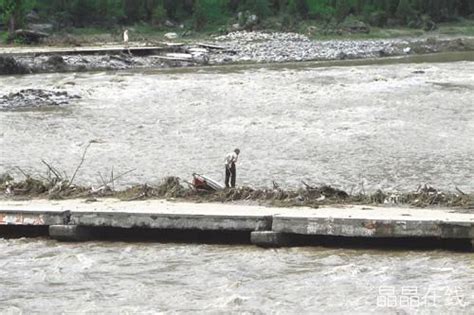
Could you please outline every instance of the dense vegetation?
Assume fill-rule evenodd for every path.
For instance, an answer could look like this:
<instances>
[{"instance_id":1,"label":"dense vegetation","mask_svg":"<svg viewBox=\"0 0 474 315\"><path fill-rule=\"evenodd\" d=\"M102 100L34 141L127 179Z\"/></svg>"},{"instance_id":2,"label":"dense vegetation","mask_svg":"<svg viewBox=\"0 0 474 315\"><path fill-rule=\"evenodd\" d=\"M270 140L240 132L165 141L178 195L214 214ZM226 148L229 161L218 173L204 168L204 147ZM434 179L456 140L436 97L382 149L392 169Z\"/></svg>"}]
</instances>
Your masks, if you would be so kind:
<instances>
[{"instance_id":1,"label":"dense vegetation","mask_svg":"<svg viewBox=\"0 0 474 315\"><path fill-rule=\"evenodd\" d=\"M472 17L474 13L474 0L469 0L0 0L0 21L11 30L23 25L27 13L34 9L42 19L53 22L57 29L68 27L100 26L127 25L138 23L146 23L158 27L172 23L183 23L190 28L201 29L206 27L236 23L244 14L237 15L241 11L248 15L256 15L260 24L270 20L277 20L284 27L291 28L291 25L306 20L315 20L323 22L342 22L349 14L375 26L408 26L419 27L419 20L428 19L435 22L454 21L460 18Z\"/></svg>"}]
</instances>

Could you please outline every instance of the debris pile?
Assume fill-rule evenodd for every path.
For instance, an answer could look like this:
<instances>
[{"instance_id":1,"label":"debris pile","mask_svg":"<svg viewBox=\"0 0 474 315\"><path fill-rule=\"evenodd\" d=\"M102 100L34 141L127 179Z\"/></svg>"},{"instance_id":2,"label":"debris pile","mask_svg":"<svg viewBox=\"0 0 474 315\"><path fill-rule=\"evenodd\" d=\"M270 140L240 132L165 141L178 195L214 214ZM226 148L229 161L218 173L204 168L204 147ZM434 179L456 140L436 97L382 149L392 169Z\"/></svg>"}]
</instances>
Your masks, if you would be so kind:
<instances>
[{"instance_id":1,"label":"debris pile","mask_svg":"<svg viewBox=\"0 0 474 315\"><path fill-rule=\"evenodd\" d=\"M395 45L398 41L390 40L365 40L351 41L343 40L315 41L311 40L305 35L294 33L272 33L240 31L221 36L215 38L216 42L226 46L231 51L236 51L237 53L233 55L222 53L211 58L211 61L215 63L230 62L280 62L297 61L351 59L380 57L382 55L387 56L401 54L400 49Z\"/></svg>"},{"instance_id":2,"label":"debris pile","mask_svg":"<svg viewBox=\"0 0 474 315\"><path fill-rule=\"evenodd\" d=\"M70 182L64 179L54 178L42 178L40 179L27 175L25 179L21 181L14 181L10 176L10 180L0 180L0 189L4 191L4 194L8 197L20 196L25 197L46 197L50 199L76 198L85 196L84 193L86 189L82 187L74 185Z\"/></svg>"},{"instance_id":3,"label":"debris pile","mask_svg":"<svg viewBox=\"0 0 474 315\"><path fill-rule=\"evenodd\" d=\"M0 74L10 75L15 74L26 74L30 72L29 69L22 64L18 62L17 61L16 59L10 56L0 56Z\"/></svg>"},{"instance_id":4,"label":"debris pile","mask_svg":"<svg viewBox=\"0 0 474 315\"><path fill-rule=\"evenodd\" d=\"M29 29L18 29L8 36L8 42L11 43L15 41L15 40L19 40L27 44L40 43L44 38L48 38L49 34L35 30Z\"/></svg>"},{"instance_id":5,"label":"debris pile","mask_svg":"<svg viewBox=\"0 0 474 315\"><path fill-rule=\"evenodd\" d=\"M226 35L217 36L215 39L217 41L237 41L242 42L265 41L270 41L268 40L287 42L287 41L304 42L310 42L310 39L306 36L301 34L289 32L268 32L270 33L262 32L258 32L236 31L238 32L233 32Z\"/></svg>"},{"instance_id":6,"label":"debris pile","mask_svg":"<svg viewBox=\"0 0 474 315\"><path fill-rule=\"evenodd\" d=\"M72 184L73 178L69 180L61 177L58 171L49 165L50 176L39 179L26 175L26 179L16 182L7 174L0 175L0 189L6 198L42 197L51 199L80 198L86 198L93 201L97 197L111 197L125 200L164 199L198 202L247 202L282 207L303 206L316 208L323 205L355 204L374 205L402 205L420 208L431 207L447 207L461 209L467 211L474 211L474 193L465 193L459 190L455 193L449 192L442 192L430 186L421 186L416 192L402 193L385 193L380 190L371 194L362 194L352 195L342 190L327 185L311 186L303 182L304 187L297 190L284 190L274 183L273 188L257 189L249 187L243 187L213 191L196 190L189 182L187 188L178 177L165 177L157 187L146 184L133 186L124 190L116 191L110 186L106 185L106 189L95 189L91 187L83 187Z\"/></svg>"},{"instance_id":7,"label":"debris pile","mask_svg":"<svg viewBox=\"0 0 474 315\"><path fill-rule=\"evenodd\" d=\"M34 108L56 106L66 105L70 103L71 100L81 98L77 95L72 95L64 91L52 91L40 89L24 89L15 93L11 93L6 95L0 96L0 110L12 110L30 108Z\"/></svg>"},{"instance_id":8,"label":"debris pile","mask_svg":"<svg viewBox=\"0 0 474 315\"><path fill-rule=\"evenodd\" d=\"M402 194L391 194L385 201L385 203L409 204L416 207L427 207L435 205L442 205L450 207L459 207L471 209L474 209L474 199L472 194L467 194L463 192L456 187L457 193L456 194L443 192L426 184L424 185L420 185L415 192Z\"/></svg>"},{"instance_id":9,"label":"debris pile","mask_svg":"<svg viewBox=\"0 0 474 315\"><path fill-rule=\"evenodd\" d=\"M208 43L184 43L174 42L156 43L154 49L140 50L140 46L124 49L119 46L94 53L85 49L74 52L58 52L52 57L50 53L38 54L28 53L4 57L0 57L0 75L7 74L92 71L97 70L118 70L140 68L153 68L182 67L211 64L248 63L273 63L303 61L314 61L373 58L452 51L474 51L474 40L470 38L459 38L439 39L435 38L419 39L384 39L362 40L314 40L302 34L283 32L258 32L237 31L224 35L215 37ZM356 23L349 25L351 29L359 31L363 26Z\"/></svg>"}]
</instances>

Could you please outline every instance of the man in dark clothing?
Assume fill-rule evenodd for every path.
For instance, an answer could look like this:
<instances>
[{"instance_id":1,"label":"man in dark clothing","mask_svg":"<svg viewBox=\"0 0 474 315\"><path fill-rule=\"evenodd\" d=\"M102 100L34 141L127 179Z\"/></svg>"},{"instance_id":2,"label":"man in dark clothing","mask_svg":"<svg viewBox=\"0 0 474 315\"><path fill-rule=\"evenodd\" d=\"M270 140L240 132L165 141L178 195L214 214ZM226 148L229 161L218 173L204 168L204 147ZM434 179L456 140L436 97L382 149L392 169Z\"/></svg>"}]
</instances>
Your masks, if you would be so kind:
<instances>
[{"instance_id":1,"label":"man in dark clothing","mask_svg":"<svg viewBox=\"0 0 474 315\"><path fill-rule=\"evenodd\" d=\"M230 187L234 188L235 187L236 179L236 165L240 151L239 149L235 149L234 152L228 154L225 159L225 185L228 189L229 187L229 178L230 180Z\"/></svg>"}]
</instances>

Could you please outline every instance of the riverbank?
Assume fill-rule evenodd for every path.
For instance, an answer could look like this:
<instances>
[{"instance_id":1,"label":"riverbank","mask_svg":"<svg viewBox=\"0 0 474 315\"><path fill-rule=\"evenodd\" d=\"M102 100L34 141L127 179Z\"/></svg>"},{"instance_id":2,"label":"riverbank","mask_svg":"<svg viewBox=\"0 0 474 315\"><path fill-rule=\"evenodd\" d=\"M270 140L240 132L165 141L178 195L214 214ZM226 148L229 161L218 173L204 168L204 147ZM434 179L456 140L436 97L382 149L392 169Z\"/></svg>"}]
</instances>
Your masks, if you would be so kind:
<instances>
[{"instance_id":1,"label":"riverbank","mask_svg":"<svg viewBox=\"0 0 474 315\"><path fill-rule=\"evenodd\" d=\"M474 38L469 36L453 37L431 37L359 40L314 40L303 34L275 32L271 33L239 31L208 39L204 42L198 41L190 41L182 42L178 39L152 43L152 48L148 42L131 42L127 48L113 43L66 49L62 48L33 46L29 47L14 46L10 47L0 47L0 74L18 74L60 72L72 72L150 68L182 67L200 65L212 65L254 63L273 63L378 58L447 52L474 51ZM143 54L144 49L148 52Z\"/></svg>"},{"instance_id":2,"label":"riverbank","mask_svg":"<svg viewBox=\"0 0 474 315\"><path fill-rule=\"evenodd\" d=\"M167 231L191 233L189 241L197 242L196 233L205 232L226 233L231 241L233 232L238 239L263 247L275 247L297 245L301 242L314 245L328 237L341 238L339 243L344 244L344 238L357 238L363 243L373 239L406 241L405 246L410 246L409 240L455 240L469 244L474 238L474 214L462 214L451 211L430 209L419 210L362 206L326 207L320 209L300 208L291 208L287 209L267 207L202 203L180 203L155 200L128 202L111 199L101 199L94 203L86 203L77 200L57 201L0 201L0 231L4 234L31 230L40 234L46 232L50 237L63 241L81 241L106 238L114 239L138 234L144 236L144 232L166 235ZM214 237L219 238L217 233Z\"/></svg>"}]
</instances>

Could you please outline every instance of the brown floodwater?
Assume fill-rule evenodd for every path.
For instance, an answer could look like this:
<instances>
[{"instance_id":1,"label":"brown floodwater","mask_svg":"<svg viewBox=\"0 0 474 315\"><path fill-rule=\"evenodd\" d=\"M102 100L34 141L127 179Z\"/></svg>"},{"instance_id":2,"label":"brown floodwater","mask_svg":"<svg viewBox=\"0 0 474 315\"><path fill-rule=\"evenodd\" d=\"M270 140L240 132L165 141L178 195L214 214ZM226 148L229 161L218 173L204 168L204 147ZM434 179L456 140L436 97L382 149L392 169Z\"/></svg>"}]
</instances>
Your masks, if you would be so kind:
<instances>
[{"instance_id":1,"label":"brown floodwater","mask_svg":"<svg viewBox=\"0 0 474 315\"><path fill-rule=\"evenodd\" d=\"M470 193L474 190L474 62L464 54L417 57L408 60L399 58L380 61L360 61L250 66L246 65L184 69L37 75L0 77L0 95L26 88L59 89L83 96L68 106L40 110L0 112L0 139L1 143L0 172L9 172L21 178L19 167L27 173L45 174L43 159L71 176L88 141L98 140L89 150L77 179L79 183L97 185L101 182L98 172L109 175L113 167L115 175L131 169L135 171L121 178L117 184L155 183L165 176L175 175L188 180L193 172L203 173L223 181L223 157L237 146L242 152L238 170L238 184L255 186L271 186L272 179L286 187L298 187L301 181L330 184L349 190L356 189L415 190L419 184L427 183L442 189L454 190L455 186Z\"/></svg>"},{"instance_id":2,"label":"brown floodwater","mask_svg":"<svg viewBox=\"0 0 474 315\"><path fill-rule=\"evenodd\" d=\"M274 180L286 186L297 187L302 179L312 183L329 183L348 189L373 189L414 190L418 184L426 182L444 189L474 191L474 62L455 59L402 64L315 63L227 67L154 71L111 72L0 77L0 95L26 88L60 89L83 96L68 106L39 110L0 112L0 173L8 171L20 177L17 166L28 173L44 174L43 158L71 176L88 141L94 140L77 180L84 184L99 184L100 173L135 171L120 179L120 185L157 181L165 176L174 175L189 178L192 172L203 172L221 181L223 156L235 147L241 147L242 153L238 173L238 183L267 187ZM132 314L188 312L227 313L304 313L469 314L474 307L474 261L473 254L441 251L403 251L328 249L319 247L264 250L252 246L103 242L63 244L43 239L0 240L0 313L16 314L69 312L74 313L115 313Z\"/></svg>"},{"instance_id":3,"label":"brown floodwater","mask_svg":"<svg viewBox=\"0 0 474 315\"><path fill-rule=\"evenodd\" d=\"M474 262L472 254L440 251L393 251L311 248L297 248L266 250L251 246L201 245L147 243L96 242L66 244L48 240L0 240L0 313L15 314L48 313L104 313L125 314L203 312L217 314L232 312L258 314L272 313L283 314L361 314L374 313L395 314L471 314L474 306Z\"/></svg>"}]
</instances>

